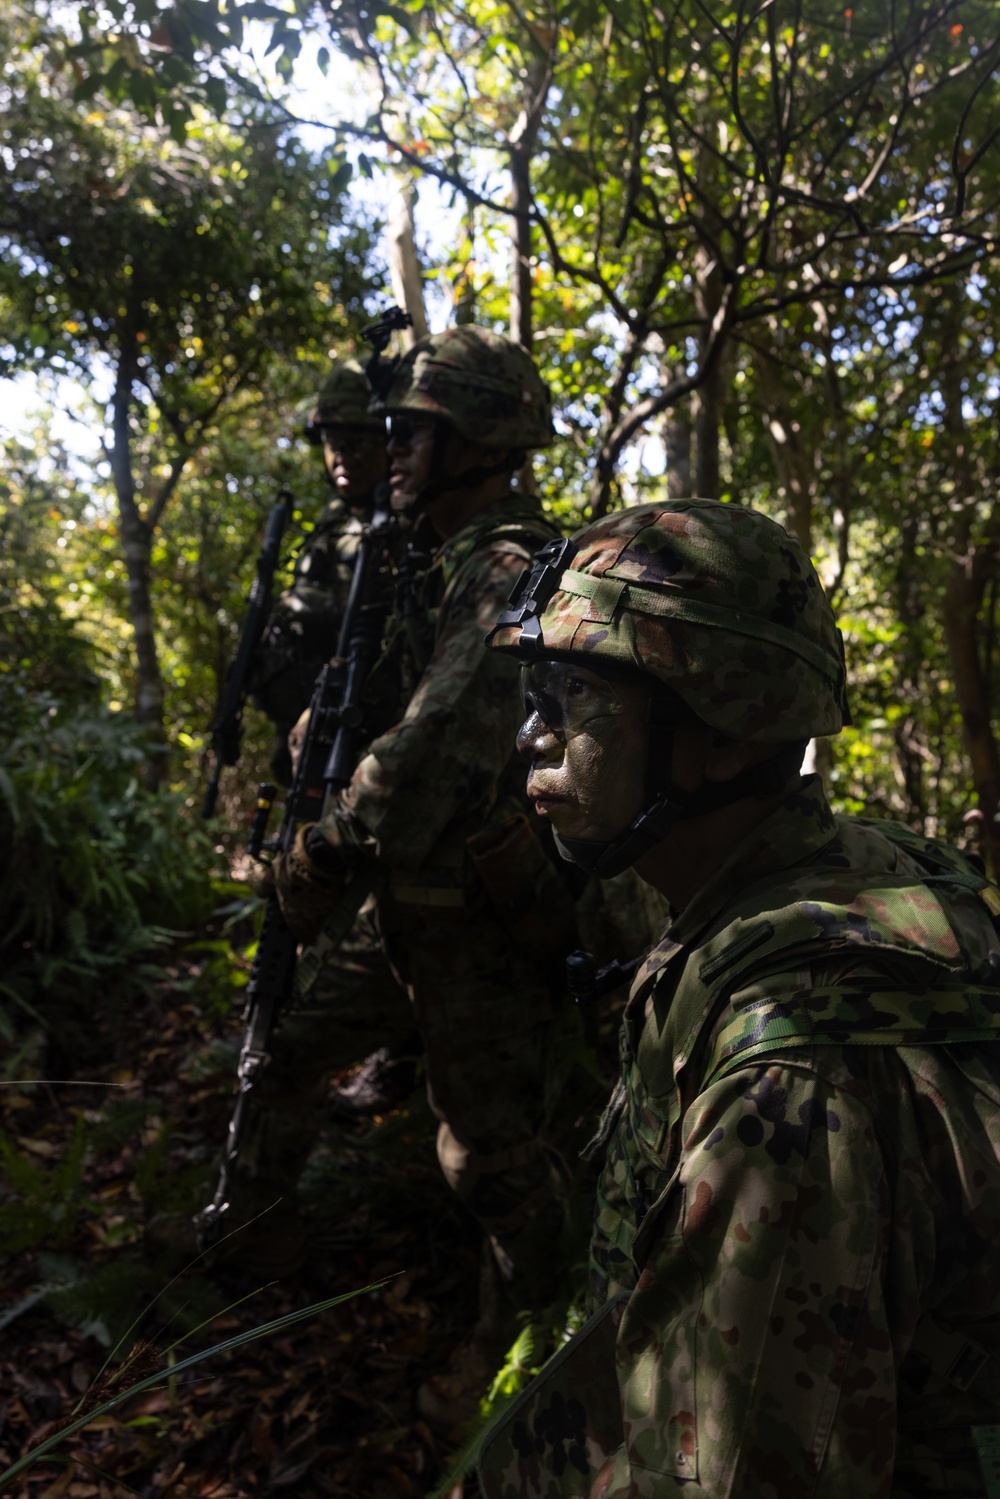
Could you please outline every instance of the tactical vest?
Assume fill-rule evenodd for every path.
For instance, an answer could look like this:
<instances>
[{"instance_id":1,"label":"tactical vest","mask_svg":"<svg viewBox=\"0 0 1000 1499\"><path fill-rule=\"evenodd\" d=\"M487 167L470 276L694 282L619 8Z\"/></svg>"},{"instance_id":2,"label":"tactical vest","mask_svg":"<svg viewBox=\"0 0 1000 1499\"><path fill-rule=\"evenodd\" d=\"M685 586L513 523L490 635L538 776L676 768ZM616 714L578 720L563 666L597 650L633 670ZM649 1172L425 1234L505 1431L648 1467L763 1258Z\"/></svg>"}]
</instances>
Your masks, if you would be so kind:
<instances>
[{"instance_id":1,"label":"tactical vest","mask_svg":"<svg viewBox=\"0 0 1000 1499\"><path fill-rule=\"evenodd\" d=\"M805 864L798 875L786 868L749 886L690 946L675 973L664 972L682 947L667 940L652 952L635 979L623 1024L622 1077L602 1120L595 1147L606 1145L625 1109L650 1189L634 1235L626 1223L614 1243L639 1273L650 1251L659 1214L681 1157L679 1126L688 1106L712 1082L754 1062L811 1046L948 1046L1000 1040L1000 893L965 855L894 823L851 820L858 837L887 837L902 857L897 872L876 874ZM624 1439L613 1348L615 1335L630 1293L625 1290L610 1298L487 1432L481 1446L480 1481L485 1499L565 1499L586 1496L601 1469ZM943 1377L972 1365L980 1371L989 1356L965 1337L950 1338L924 1317L916 1343ZM873 976L815 986L812 971L871 970ZM648 1041L647 1007L655 1006L657 1039ZM773 910L768 891L784 893L785 902ZM1000 1426L976 1429L995 1434L1000 1452ZM797 898L787 902L790 879Z\"/></svg>"},{"instance_id":2,"label":"tactical vest","mask_svg":"<svg viewBox=\"0 0 1000 1499\"><path fill-rule=\"evenodd\" d=\"M542 514L536 503L514 496L482 512L452 538L442 544L426 568L415 580L416 619L409 624L402 608L397 605L389 619L385 636L384 653L388 661L394 658L410 697L439 636L442 619L468 580L468 568L476 553L487 546L492 550L507 547L524 553L526 569L534 552L557 534L556 529Z\"/></svg>"},{"instance_id":3,"label":"tactical vest","mask_svg":"<svg viewBox=\"0 0 1000 1499\"><path fill-rule=\"evenodd\" d=\"M282 740L309 703L317 674L335 652L363 523L340 499L329 501L313 528L306 534L294 563L292 584L275 603L255 659L251 688L256 705L278 726Z\"/></svg>"}]
</instances>

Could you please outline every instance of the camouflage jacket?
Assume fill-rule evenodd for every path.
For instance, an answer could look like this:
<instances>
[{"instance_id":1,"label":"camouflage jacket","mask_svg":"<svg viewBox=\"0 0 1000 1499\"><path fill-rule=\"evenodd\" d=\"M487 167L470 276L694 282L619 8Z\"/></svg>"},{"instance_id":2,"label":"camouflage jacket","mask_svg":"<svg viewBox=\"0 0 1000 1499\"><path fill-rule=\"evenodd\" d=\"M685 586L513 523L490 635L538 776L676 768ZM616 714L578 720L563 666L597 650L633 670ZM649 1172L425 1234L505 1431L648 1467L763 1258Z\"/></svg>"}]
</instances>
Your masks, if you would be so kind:
<instances>
[{"instance_id":1,"label":"camouflage jacket","mask_svg":"<svg viewBox=\"0 0 1000 1499\"><path fill-rule=\"evenodd\" d=\"M423 865L447 832L464 838L479 829L512 795L523 805L523 771L515 763L514 742L521 715L517 664L483 648L483 639L535 549L555 534L536 503L507 497L479 515L440 547L418 583L417 606L427 664L412 662L411 636L397 610L389 621L383 670L400 673L408 700L402 717L372 742L335 810L335 836L374 840L381 866L413 870Z\"/></svg>"},{"instance_id":2,"label":"camouflage jacket","mask_svg":"<svg viewBox=\"0 0 1000 1499\"><path fill-rule=\"evenodd\" d=\"M350 587L356 553L364 522L362 517L336 497L328 502L313 529L309 532L295 561L292 585L284 591L273 609L257 655L251 687L256 704L285 734L308 705L317 674L336 651L341 620Z\"/></svg>"},{"instance_id":3,"label":"camouflage jacket","mask_svg":"<svg viewBox=\"0 0 1000 1499\"><path fill-rule=\"evenodd\" d=\"M487 1496L601 1495L603 1499L658 1499L689 1483L692 1493L759 1499L855 1499L988 1493L981 1475L1000 1454L1000 1363L1000 1273L1000 895L960 854L897 826L832 816L817 779L811 779L734 850L726 865L672 923L637 975L623 1022L621 1079L598 1136L607 1153L599 1188L592 1252L593 1300L619 1320L615 1367L596 1381L584 1352L579 1380L564 1356L553 1392L540 1388L494 1442Z\"/></svg>"}]
</instances>

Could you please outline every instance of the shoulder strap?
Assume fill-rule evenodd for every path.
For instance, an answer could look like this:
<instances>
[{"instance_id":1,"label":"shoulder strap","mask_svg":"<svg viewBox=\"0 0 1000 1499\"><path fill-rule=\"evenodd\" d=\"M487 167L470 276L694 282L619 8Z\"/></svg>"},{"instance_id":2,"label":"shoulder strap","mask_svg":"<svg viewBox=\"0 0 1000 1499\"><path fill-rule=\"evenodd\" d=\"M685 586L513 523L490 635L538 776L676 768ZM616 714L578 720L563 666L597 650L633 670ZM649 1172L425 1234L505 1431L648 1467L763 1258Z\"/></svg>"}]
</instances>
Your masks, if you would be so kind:
<instances>
[{"instance_id":1,"label":"shoulder strap","mask_svg":"<svg viewBox=\"0 0 1000 1499\"><path fill-rule=\"evenodd\" d=\"M524 552L526 563L537 549L558 533L537 508L521 504L499 514L492 509L476 519L456 537L453 546L442 548L441 561L444 585L442 609L460 586L466 564L484 547L498 549L505 545Z\"/></svg>"},{"instance_id":2,"label":"shoulder strap","mask_svg":"<svg viewBox=\"0 0 1000 1499\"><path fill-rule=\"evenodd\" d=\"M704 943L697 972L684 977L684 1006L700 1033L728 994L734 1010L721 1029L703 1071L702 1086L776 1050L810 1045L935 1046L1000 1040L1000 948L995 927L1000 913L1000 891L955 851L955 862L934 858L935 871L919 879L905 870L872 883L846 872L819 871L816 890L799 889L796 901L776 911L759 910L767 891L756 891L757 916L735 919ZM798 965L818 965L853 954L867 967L883 962L887 972L798 992L752 998L753 983ZM913 970L913 987L900 988L899 968ZM978 946L970 953L963 928L976 932ZM745 1004L734 1003L742 988L750 990ZM907 851L916 861L919 851L907 841Z\"/></svg>"}]
</instances>

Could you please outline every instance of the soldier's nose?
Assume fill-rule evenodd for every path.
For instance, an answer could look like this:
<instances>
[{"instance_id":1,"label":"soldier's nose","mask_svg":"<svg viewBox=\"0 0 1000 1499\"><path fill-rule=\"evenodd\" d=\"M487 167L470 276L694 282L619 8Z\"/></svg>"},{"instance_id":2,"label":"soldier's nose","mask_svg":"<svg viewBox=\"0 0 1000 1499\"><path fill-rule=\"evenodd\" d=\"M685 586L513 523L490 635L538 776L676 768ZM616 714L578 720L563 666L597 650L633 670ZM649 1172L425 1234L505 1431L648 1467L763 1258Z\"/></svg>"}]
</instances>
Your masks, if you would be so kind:
<instances>
[{"instance_id":1,"label":"soldier's nose","mask_svg":"<svg viewBox=\"0 0 1000 1499\"><path fill-rule=\"evenodd\" d=\"M557 736L536 711L532 711L522 725L517 735L516 744L518 753L525 758L531 760L537 759L558 749L559 743Z\"/></svg>"}]
</instances>

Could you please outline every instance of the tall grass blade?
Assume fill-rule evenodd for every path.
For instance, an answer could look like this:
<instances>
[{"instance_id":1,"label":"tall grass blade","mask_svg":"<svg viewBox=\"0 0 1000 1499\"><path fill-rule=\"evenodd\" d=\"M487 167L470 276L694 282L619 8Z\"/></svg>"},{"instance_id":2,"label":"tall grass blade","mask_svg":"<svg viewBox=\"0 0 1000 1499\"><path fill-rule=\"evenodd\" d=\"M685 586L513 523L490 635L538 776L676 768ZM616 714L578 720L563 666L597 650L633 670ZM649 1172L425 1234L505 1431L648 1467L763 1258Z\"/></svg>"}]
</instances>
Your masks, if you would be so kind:
<instances>
[{"instance_id":1,"label":"tall grass blade","mask_svg":"<svg viewBox=\"0 0 1000 1499\"><path fill-rule=\"evenodd\" d=\"M242 1332L140 1380L132 1386L108 1398L27 1452L0 1475L0 1492L6 1490L22 1475L62 1443L92 1422L138 1394L161 1385L168 1377L172 1379L212 1357L235 1350L259 1339L282 1331L358 1296L380 1289L388 1281L383 1280L313 1304Z\"/></svg>"}]
</instances>

